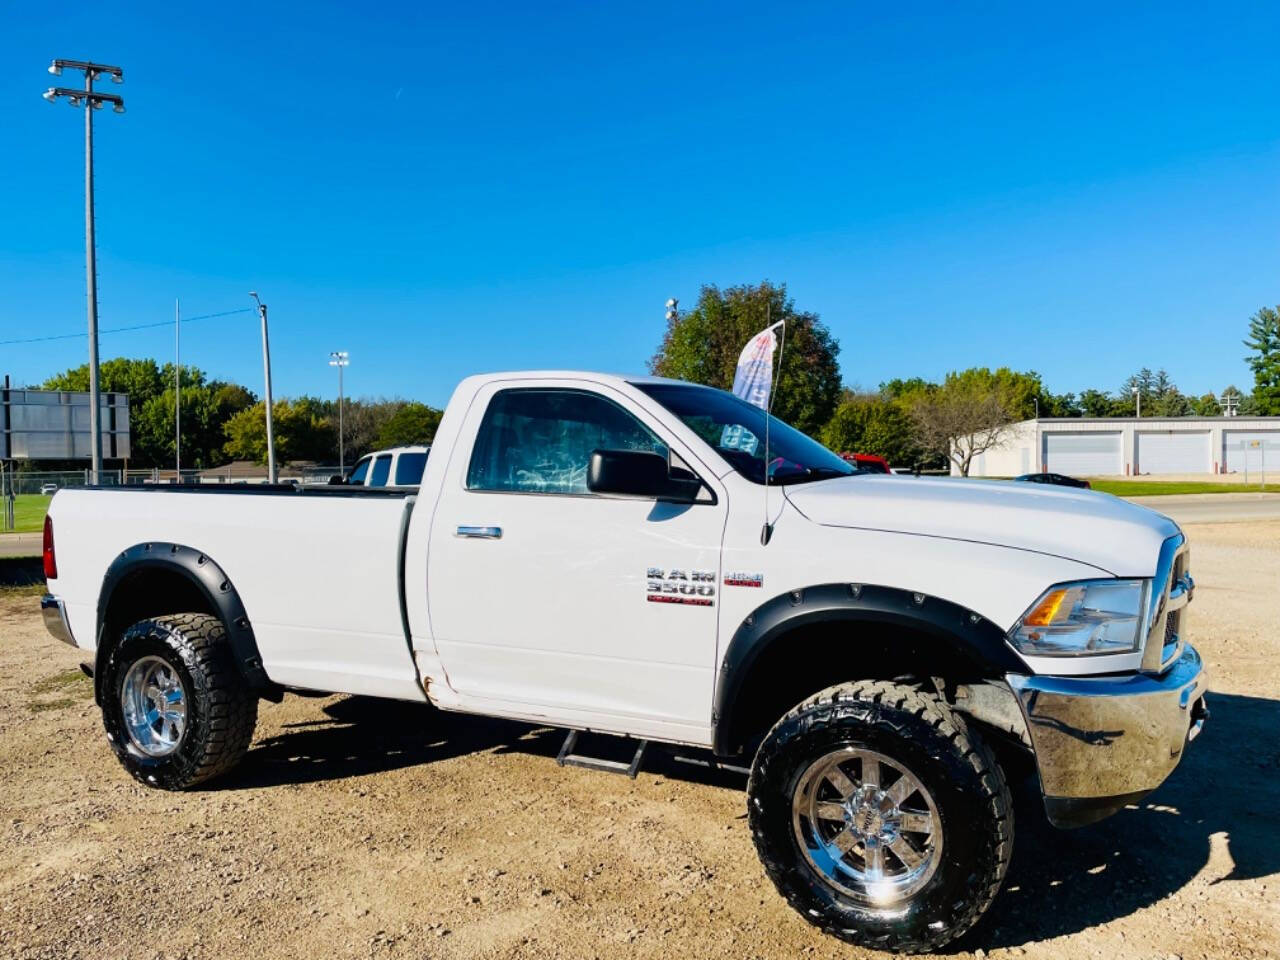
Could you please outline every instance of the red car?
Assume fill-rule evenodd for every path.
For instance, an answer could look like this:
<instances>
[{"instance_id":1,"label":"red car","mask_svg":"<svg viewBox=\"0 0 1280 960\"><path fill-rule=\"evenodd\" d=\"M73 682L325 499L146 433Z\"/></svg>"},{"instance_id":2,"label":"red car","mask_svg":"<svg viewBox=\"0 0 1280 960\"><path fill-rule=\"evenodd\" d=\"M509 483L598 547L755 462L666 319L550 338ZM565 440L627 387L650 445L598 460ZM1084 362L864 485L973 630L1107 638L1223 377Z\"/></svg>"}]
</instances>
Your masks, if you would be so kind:
<instances>
[{"instance_id":1,"label":"red car","mask_svg":"<svg viewBox=\"0 0 1280 960\"><path fill-rule=\"evenodd\" d=\"M889 465L883 457L870 454L845 452L840 454L841 458L854 465L860 473L880 473L887 474L891 472Z\"/></svg>"}]
</instances>

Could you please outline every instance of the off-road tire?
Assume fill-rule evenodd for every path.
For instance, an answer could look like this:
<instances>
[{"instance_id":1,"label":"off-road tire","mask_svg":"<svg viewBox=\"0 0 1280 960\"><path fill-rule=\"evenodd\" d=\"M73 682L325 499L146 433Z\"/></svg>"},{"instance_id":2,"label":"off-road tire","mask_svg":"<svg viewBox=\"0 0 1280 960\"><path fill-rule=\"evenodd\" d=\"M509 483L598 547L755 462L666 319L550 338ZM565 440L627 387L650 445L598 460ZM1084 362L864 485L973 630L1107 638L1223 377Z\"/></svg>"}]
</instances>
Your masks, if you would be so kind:
<instances>
[{"instance_id":1,"label":"off-road tire","mask_svg":"<svg viewBox=\"0 0 1280 960\"><path fill-rule=\"evenodd\" d=\"M126 629L104 664L102 694L103 717L107 738L118 759L134 778L148 786L169 790L183 790L224 774L238 764L247 751L254 732L258 701L248 688L235 663L220 619L201 613L183 613L142 620ZM144 657L160 657L179 674L187 700L187 717L177 749L159 758L146 755L131 742L125 723L120 687L131 665Z\"/></svg>"},{"instance_id":2,"label":"off-road tire","mask_svg":"<svg viewBox=\"0 0 1280 960\"><path fill-rule=\"evenodd\" d=\"M907 953L935 950L968 930L988 908L1002 884L1013 848L1013 820L1010 794L1003 774L988 747L941 698L916 686L886 681L861 681L825 689L794 708L773 727L756 753L748 786L749 822L760 859L780 894L808 921L831 935L860 946ZM887 908L876 907L843 894L811 867L802 852L793 827L792 794L806 768L818 758L845 745L877 752L904 764L932 792L942 823L942 849L938 868L918 893Z\"/></svg>"}]
</instances>

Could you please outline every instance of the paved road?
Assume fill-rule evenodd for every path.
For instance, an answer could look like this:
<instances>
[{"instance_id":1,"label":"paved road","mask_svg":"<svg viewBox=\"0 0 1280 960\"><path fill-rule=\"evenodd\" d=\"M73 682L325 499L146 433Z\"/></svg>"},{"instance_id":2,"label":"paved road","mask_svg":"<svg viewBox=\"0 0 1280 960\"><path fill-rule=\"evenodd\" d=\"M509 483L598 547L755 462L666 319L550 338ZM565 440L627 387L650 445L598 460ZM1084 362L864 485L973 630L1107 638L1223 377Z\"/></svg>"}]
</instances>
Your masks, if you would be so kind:
<instances>
[{"instance_id":1,"label":"paved road","mask_svg":"<svg viewBox=\"0 0 1280 960\"><path fill-rule=\"evenodd\" d=\"M1234 493L1230 494L1192 494L1129 498L1134 502L1141 504L1168 516L1180 524L1219 522L1235 522L1280 519L1280 494L1266 493Z\"/></svg>"},{"instance_id":2,"label":"paved road","mask_svg":"<svg viewBox=\"0 0 1280 960\"><path fill-rule=\"evenodd\" d=\"M0 534L0 557L15 557L38 556L42 554L42 533L21 533L19 534Z\"/></svg>"}]
</instances>

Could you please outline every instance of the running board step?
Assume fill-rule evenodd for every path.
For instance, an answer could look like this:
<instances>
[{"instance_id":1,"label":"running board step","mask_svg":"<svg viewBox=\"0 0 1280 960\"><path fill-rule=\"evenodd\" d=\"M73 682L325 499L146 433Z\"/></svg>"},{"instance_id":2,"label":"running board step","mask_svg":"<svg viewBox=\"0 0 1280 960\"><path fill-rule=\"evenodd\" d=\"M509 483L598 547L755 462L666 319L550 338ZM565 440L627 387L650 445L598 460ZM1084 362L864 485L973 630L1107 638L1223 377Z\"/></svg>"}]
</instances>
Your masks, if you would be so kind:
<instances>
[{"instance_id":1,"label":"running board step","mask_svg":"<svg viewBox=\"0 0 1280 960\"><path fill-rule=\"evenodd\" d=\"M585 756L574 753L580 734L580 730L570 730L556 758L557 764L561 766L569 765L598 771L625 775L632 779L636 778L649 742L641 739L630 762L625 762Z\"/></svg>"}]
</instances>

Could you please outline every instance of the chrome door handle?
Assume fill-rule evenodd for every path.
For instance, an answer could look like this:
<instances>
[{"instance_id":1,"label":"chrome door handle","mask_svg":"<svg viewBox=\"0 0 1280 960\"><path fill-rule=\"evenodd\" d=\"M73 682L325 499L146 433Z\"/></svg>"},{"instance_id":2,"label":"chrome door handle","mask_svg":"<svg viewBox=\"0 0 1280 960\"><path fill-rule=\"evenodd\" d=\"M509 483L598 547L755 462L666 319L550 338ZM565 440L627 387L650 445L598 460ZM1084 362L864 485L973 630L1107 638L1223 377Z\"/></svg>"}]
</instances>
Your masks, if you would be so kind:
<instances>
[{"instance_id":1,"label":"chrome door handle","mask_svg":"<svg viewBox=\"0 0 1280 960\"><path fill-rule=\"evenodd\" d=\"M500 539L502 536L502 528L495 526L467 526L458 526L456 530L456 536L467 538L492 539Z\"/></svg>"}]
</instances>

